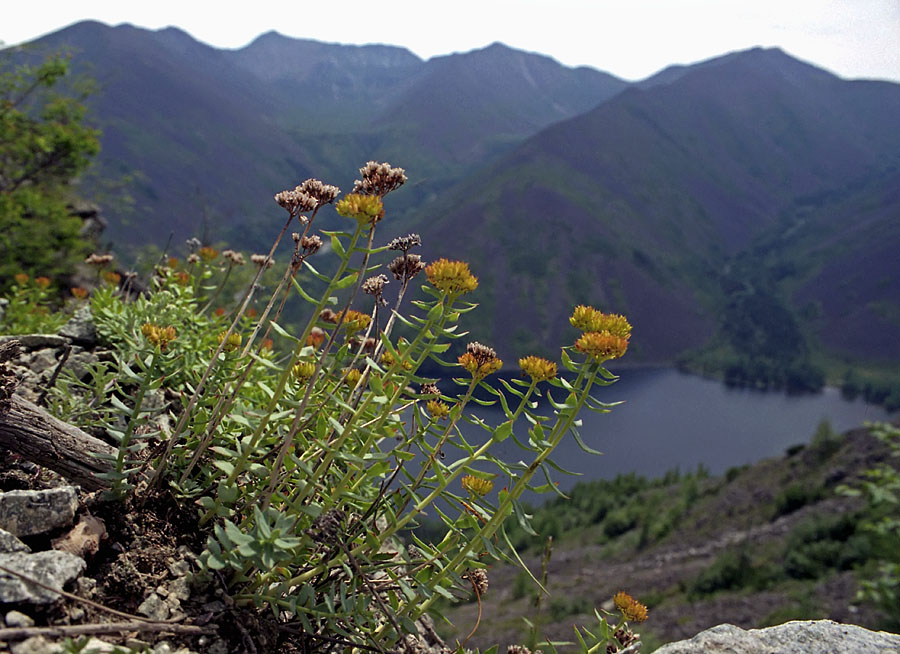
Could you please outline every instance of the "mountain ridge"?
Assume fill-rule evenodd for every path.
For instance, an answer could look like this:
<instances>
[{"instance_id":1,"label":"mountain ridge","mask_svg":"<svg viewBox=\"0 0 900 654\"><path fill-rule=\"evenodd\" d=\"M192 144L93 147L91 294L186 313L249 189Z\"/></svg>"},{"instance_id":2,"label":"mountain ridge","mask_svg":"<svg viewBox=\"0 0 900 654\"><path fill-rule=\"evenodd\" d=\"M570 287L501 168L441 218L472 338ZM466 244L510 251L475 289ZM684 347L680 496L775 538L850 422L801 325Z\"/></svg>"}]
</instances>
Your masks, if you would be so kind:
<instances>
[{"instance_id":1,"label":"mountain ridge","mask_svg":"<svg viewBox=\"0 0 900 654\"><path fill-rule=\"evenodd\" d=\"M199 233L203 223L216 228L212 239L266 245L273 192L313 175L349 189L356 166L371 158L406 166L412 182L389 200L394 227L422 233L426 257L449 256L471 259L481 280L482 325L476 336L553 355L572 304L593 303L630 315L637 328L630 356L636 363L688 361L690 368L752 385L786 384L784 372L773 361L787 356L790 375L808 378L820 350L835 361L900 362L895 332L900 329L900 271L895 257L865 255L888 252L897 242L897 195L892 189L900 157L900 84L844 80L775 48L757 48L729 53L691 66L671 67L635 85L589 68L565 68L549 57L495 45L423 61L402 47L329 45L267 32L239 50L217 50L172 27L154 32L128 26L108 27L95 22L76 25L41 41L53 47L75 34L76 66L93 66L103 87L93 103L105 135L100 170L113 175L136 168L145 174L134 188L137 210L132 216L110 212L110 237L124 243L162 242L170 231L178 239ZM761 371L746 375L746 358L767 360ZM739 339L748 337L755 351L743 354Z\"/></svg>"}]
</instances>

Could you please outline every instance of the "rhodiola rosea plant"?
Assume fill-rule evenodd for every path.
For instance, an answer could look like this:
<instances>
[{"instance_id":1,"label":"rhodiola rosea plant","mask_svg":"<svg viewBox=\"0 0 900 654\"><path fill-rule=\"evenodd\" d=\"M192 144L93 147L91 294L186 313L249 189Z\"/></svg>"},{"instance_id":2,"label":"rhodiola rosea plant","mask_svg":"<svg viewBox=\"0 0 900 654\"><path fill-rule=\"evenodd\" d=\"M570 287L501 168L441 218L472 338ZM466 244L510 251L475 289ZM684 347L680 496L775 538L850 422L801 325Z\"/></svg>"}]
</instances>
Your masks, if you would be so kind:
<instances>
[{"instance_id":1,"label":"rhodiola rosea plant","mask_svg":"<svg viewBox=\"0 0 900 654\"><path fill-rule=\"evenodd\" d=\"M559 363L523 353L514 376L491 346L468 340L462 324L474 307L478 279L466 262L451 260L422 261L419 236L380 237L386 218L385 197L407 181L403 169L369 162L351 193L339 198L339 189L311 179L274 197L287 216L268 254L254 255L255 277L229 310L219 308L229 274L246 263L242 254L193 245L187 260L158 267L151 291L131 301L116 282L106 284L89 300L100 334L116 348L115 360L94 369L94 382L63 384L55 399L57 411L73 418L89 419L79 408L86 394L106 395L106 409L93 411L89 418L120 445L109 476L113 495L140 497L162 487L199 506L201 527L209 533L201 560L207 570L225 579L236 604L265 608L315 642L388 650L417 632L416 620L444 600L455 601L482 592L486 568L496 561L521 563L504 530L508 518L531 530L519 500L526 490L553 491L550 456L563 439L573 438L589 452L577 433L582 408L606 413L610 406L591 396L595 389L615 381L603 364L626 353L632 328L624 317L581 305L572 312L573 340L561 348ZM280 323L285 302L291 297L307 305L305 323L292 328ZM315 230L315 217L330 204L347 222L344 231ZM443 522L443 536L433 541L420 539L414 528L426 516ZM471 402L496 404L504 417L494 425L471 415ZM497 458L494 445L512 438L521 450L517 463ZM288 262L273 268L275 249L290 231L293 248ZM271 295L255 309L262 275L277 275ZM480 427L480 438L463 434L463 421ZM336 259L327 269L315 262L325 254ZM440 378L420 372L444 369ZM537 412L538 401L552 410Z\"/></svg>"}]
</instances>

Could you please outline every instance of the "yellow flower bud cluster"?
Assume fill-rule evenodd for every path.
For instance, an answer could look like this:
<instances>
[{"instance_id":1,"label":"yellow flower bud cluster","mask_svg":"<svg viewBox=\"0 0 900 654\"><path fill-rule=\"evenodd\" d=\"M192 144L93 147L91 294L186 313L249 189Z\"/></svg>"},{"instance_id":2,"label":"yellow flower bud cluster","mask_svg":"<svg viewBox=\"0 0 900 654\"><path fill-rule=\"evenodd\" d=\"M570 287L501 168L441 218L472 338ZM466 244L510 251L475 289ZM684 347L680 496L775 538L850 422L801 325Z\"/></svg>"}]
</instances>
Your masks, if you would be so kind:
<instances>
[{"instance_id":1,"label":"yellow flower bud cluster","mask_svg":"<svg viewBox=\"0 0 900 654\"><path fill-rule=\"evenodd\" d=\"M589 306L578 305L569 320L572 325L583 332L607 332L625 339L630 338L632 327L624 316L617 314L605 314Z\"/></svg>"},{"instance_id":2,"label":"yellow flower bud cluster","mask_svg":"<svg viewBox=\"0 0 900 654\"><path fill-rule=\"evenodd\" d=\"M439 290L451 294L464 294L475 290L478 285L478 280L470 271L467 263L459 261L452 261L442 258L432 263L426 267L425 271L430 283Z\"/></svg>"},{"instance_id":3,"label":"yellow flower bud cluster","mask_svg":"<svg viewBox=\"0 0 900 654\"><path fill-rule=\"evenodd\" d=\"M176 338L176 332L173 326L161 327L151 323L144 323L141 328L141 331L144 336L152 345L157 346L162 350L166 348L168 344Z\"/></svg>"},{"instance_id":4,"label":"yellow flower bud cluster","mask_svg":"<svg viewBox=\"0 0 900 654\"><path fill-rule=\"evenodd\" d=\"M625 592L620 591L613 598L614 603L619 610L626 619L633 622L644 622L648 617L648 612L647 607Z\"/></svg>"},{"instance_id":5,"label":"yellow flower bud cluster","mask_svg":"<svg viewBox=\"0 0 900 654\"><path fill-rule=\"evenodd\" d=\"M232 352L236 350L241 346L242 340L241 334L234 332L229 335L226 340L226 332L220 332L217 336L217 340L220 345L225 341L224 351L228 352Z\"/></svg>"},{"instance_id":6,"label":"yellow flower bud cluster","mask_svg":"<svg viewBox=\"0 0 900 654\"><path fill-rule=\"evenodd\" d=\"M479 380L501 369L503 362L497 356L493 349L476 342L468 343L466 352L458 357L458 363L471 374L474 379Z\"/></svg>"},{"instance_id":7,"label":"yellow flower bud cluster","mask_svg":"<svg viewBox=\"0 0 900 654\"><path fill-rule=\"evenodd\" d=\"M395 362L395 358L389 351L384 351L381 356L381 363L383 367L388 368L392 366ZM402 368L407 371L412 370L413 366L412 361L404 360L401 365Z\"/></svg>"},{"instance_id":8,"label":"yellow flower bud cluster","mask_svg":"<svg viewBox=\"0 0 900 654\"><path fill-rule=\"evenodd\" d=\"M431 399L426 404L426 410L428 414L437 420L444 419L449 415L450 407L443 401L436 399Z\"/></svg>"},{"instance_id":9,"label":"yellow flower bud cluster","mask_svg":"<svg viewBox=\"0 0 900 654\"><path fill-rule=\"evenodd\" d=\"M557 364L543 358L535 356L527 356L519 359L519 365L523 372L535 382L547 381L556 377L557 373Z\"/></svg>"},{"instance_id":10,"label":"yellow flower bud cluster","mask_svg":"<svg viewBox=\"0 0 900 654\"><path fill-rule=\"evenodd\" d=\"M617 314L605 314L589 306L579 305L575 309L570 319L571 324L585 333L575 341L575 348L600 362L621 357L627 350L632 327L624 316Z\"/></svg>"},{"instance_id":11,"label":"yellow flower bud cluster","mask_svg":"<svg viewBox=\"0 0 900 654\"><path fill-rule=\"evenodd\" d=\"M374 195L364 195L356 193L352 193L347 195L335 204L335 208L339 215L357 220L360 224L373 224L381 220L384 215L384 209L381 197Z\"/></svg>"},{"instance_id":12,"label":"yellow flower bud cluster","mask_svg":"<svg viewBox=\"0 0 900 654\"><path fill-rule=\"evenodd\" d=\"M471 475L467 475L461 478L461 482L463 488L474 495L483 496L490 492L493 487L493 482L490 480L479 478Z\"/></svg>"},{"instance_id":13,"label":"yellow flower bud cluster","mask_svg":"<svg viewBox=\"0 0 900 654\"><path fill-rule=\"evenodd\" d=\"M300 382L304 382L311 378L315 371L315 363L311 362L299 362L293 366L291 371L294 377Z\"/></svg>"},{"instance_id":14,"label":"yellow flower bud cluster","mask_svg":"<svg viewBox=\"0 0 900 654\"><path fill-rule=\"evenodd\" d=\"M344 321L342 325L343 329L349 333L353 333L367 329L371 321L371 315L354 310L348 310L344 317Z\"/></svg>"},{"instance_id":15,"label":"yellow flower bud cluster","mask_svg":"<svg viewBox=\"0 0 900 654\"><path fill-rule=\"evenodd\" d=\"M197 253L203 260L208 262L213 261L217 257L219 253L214 247L205 246L198 249Z\"/></svg>"}]
</instances>

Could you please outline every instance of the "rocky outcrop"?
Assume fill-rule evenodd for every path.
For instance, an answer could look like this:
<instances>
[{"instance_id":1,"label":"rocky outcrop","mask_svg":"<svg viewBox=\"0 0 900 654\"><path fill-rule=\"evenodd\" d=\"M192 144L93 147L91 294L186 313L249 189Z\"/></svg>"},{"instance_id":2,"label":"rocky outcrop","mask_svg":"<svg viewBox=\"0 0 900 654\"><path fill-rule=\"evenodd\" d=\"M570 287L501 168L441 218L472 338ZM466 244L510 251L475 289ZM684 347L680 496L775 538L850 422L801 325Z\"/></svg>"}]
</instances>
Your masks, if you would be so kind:
<instances>
[{"instance_id":1,"label":"rocky outcrop","mask_svg":"<svg viewBox=\"0 0 900 654\"><path fill-rule=\"evenodd\" d=\"M654 654L859 654L900 654L900 635L883 632L874 632L854 625L842 624L829 620L814 621L794 621L768 628L745 630L730 624L719 625L698 634L690 639L668 644L656 650Z\"/></svg>"}]
</instances>

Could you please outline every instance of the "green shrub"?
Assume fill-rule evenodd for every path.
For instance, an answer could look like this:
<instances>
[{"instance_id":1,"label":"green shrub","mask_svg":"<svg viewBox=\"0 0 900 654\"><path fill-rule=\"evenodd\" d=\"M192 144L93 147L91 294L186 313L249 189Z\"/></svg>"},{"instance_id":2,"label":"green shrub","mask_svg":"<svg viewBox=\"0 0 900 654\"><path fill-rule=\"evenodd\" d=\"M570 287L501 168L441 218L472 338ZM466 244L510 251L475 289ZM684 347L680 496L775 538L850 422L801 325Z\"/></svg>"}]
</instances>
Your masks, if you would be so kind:
<instances>
[{"instance_id":1,"label":"green shrub","mask_svg":"<svg viewBox=\"0 0 900 654\"><path fill-rule=\"evenodd\" d=\"M0 52L0 204L0 291L8 290L16 274L56 278L70 276L74 266L87 255L86 245L80 236L81 219L72 215L69 206L74 199L72 181L82 173L99 150L99 132L85 125L85 109L80 100L88 89L84 82L70 80L68 60L55 55L34 66L21 64L21 55L12 48ZM58 88L68 82L69 92L63 93Z\"/></svg>"},{"instance_id":2,"label":"green shrub","mask_svg":"<svg viewBox=\"0 0 900 654\"><path fill-rule=\"evenodd\" d=\"M775 497L772 519L792 513L806 505L818 501L824 497L824 491L822 488L813 486L808 483L799 483L789 486Z\"/></svg>"},{"instance_id":3,"label":"green shrub","mask_svg":"<svg viewBox=\"0 0 900 654\"><path fill-rule=\"evenodd\" d=\"M857 532L859 519L858 514L845 514L841 515L816 516L801 523L788 535L782 557L784 573L790 577L804 579L818 578L834 571L847 570L867 560L870 550L868 539Z\"/></svg>"},{"instance_id":4,"label":"green shrub","mask_svg":"<svg viewBox=\"0 0 900 654\"><path fill-rule=\"evenodd\" d=\"M867 515L859 527L869 537L875 565L874 574L863 580L859 598L871 601L879 607L885 616L887 628L900 629L900 470L897 465L900 458L900 426L883 423L871 425L872 434L888 446L891 460L866 472L865 477L859 488L841 487L838 491L851 496L863 496L868 500Z\"/></svg>"},{"instance_id":5,"label":"green shrub","mask_svg":"<svg viewBox=\"0 0 900 654\"><path fill-rule=\"evenodd\" d=\"M115 497L161 486L201 507L200 527L208 536L200 561L206 571L225 578L236 605L260 607L298 623L311 639L339 633L344 645L381 649L416 631L415 619L444 602L471 598L477 574L491 562L519 560L505 529L511 516L524 534L534 534L531 518L519 500L525 489L553 490L550 455L571 432L583 407L605 413L609 407L590 395L593 388L613 380L602 364L625 353L631 328L624 318L579 305L569 321L582 334L559 355L567 377L557 376L557 364L534 356L518 359L525 378L485 382L503 363L493 349L475 342L459 348L462 318L476 307L464 299L479 285L466 263L441 259L426 266L412 250L421 240L412 234L378 247L374 236L384 217L383 196L406 180L403 170L370 162L354 192L336 203L337 213L350 221L348 231L321 232L337 262L326 276L309 261L324 241L310 230L319 209L333 202L339 190L311 180L274 198L289 214L269 254L253 256L257 274L236 306L219 316L212 309L231 270L243 257L195 247L184 264L174 261L158 268L149 293L132 301L113 283L95 293L91 305L101 338L115 349L113 361L87 378L58 386L54 403L66 419L88 418L78 406L95 406L89 419L120 446L108 477ZM259 280L292 222L300 223L291 257L261 316L249 312ZM307 304L306 323L294 329L277 323L291 294ZM505 415L500 423L488 425L467 414L470 402L498 405ZM493 446L512 438L528 463L509 463L492 455ZM485 438L474 441L457 427L463 418L485 427ZM445 368L450 382L421 373L426 361ZM424 272L420 298L403 303L415 277ZM399 290L387 301L383 268L393 275ZM426 516L439 517L442 529L413 530ZM538 399L550 404L551 417L536 412ZM548 483L535 487L531 481L540 470ZM167 417L171 428L163 431L159 417Z\"/></svg>"}]
</instances>

